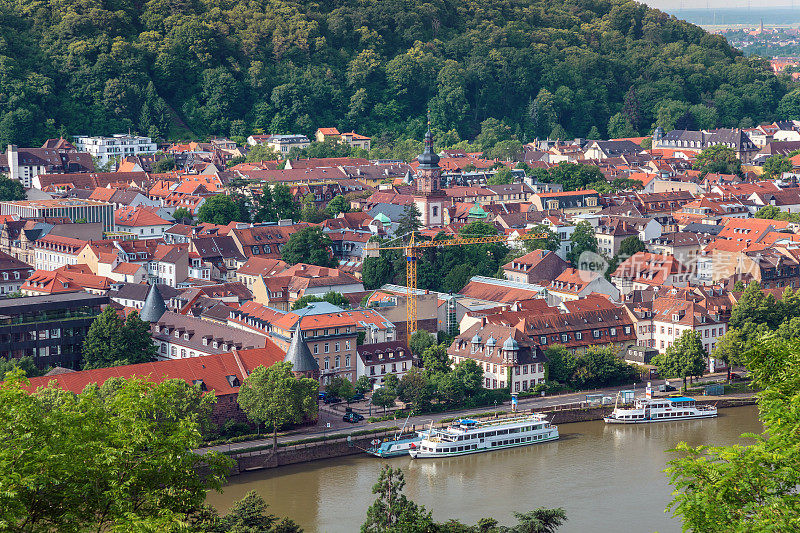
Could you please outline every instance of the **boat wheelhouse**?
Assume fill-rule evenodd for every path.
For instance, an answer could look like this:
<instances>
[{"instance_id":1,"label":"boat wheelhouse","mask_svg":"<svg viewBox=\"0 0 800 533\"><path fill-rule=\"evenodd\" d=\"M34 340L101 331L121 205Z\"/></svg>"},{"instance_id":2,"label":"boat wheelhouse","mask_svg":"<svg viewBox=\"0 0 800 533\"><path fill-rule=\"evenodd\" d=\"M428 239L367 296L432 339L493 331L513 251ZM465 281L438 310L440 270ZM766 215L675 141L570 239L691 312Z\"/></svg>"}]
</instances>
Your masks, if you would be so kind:
<instances>
[{"instance_id":1,"label":"boat wheelhouse","mask_svg":"<svg viewBox=\"0 0 800 533\"><path fill-rule=\"evenodd\" d=\"M480 422L469 419L460 419L444 429L430 429L427 435L408 452L413 458L431 458L456 456L540 443L559 439L558 428L550 424L544 415L532 414L518 417Z\"/></svg>"},{"instance_id":2,"label":"boat wheelhouse","mask_svg":"<svg viewBox=\"0 0 800 533\"><path fill-rule=\"evenodd\" d=\"M653 399L642 398L634 400L633 407L620 408L616 407L610 415L604 418L605 422L611 424L632 424L694 419L712 418L717 416L717 408L709 405L697 405L695 399L687 397L677 397L673 398Z\"/></svg>"}]
</instances>

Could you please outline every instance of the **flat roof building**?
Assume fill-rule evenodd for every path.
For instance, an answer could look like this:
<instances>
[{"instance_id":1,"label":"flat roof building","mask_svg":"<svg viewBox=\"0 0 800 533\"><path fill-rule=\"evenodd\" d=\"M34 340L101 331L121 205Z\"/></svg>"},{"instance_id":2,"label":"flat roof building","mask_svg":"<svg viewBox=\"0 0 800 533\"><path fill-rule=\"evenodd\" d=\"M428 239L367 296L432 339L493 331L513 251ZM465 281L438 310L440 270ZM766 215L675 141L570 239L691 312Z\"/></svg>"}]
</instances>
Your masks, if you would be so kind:
<instances>
[{"instance_id":1,"label":"flat roof building","mask_svg":"<svg viewBox=\"0 0 800 533\"><path fill-rule=\"evenodd\" d=\"M67 218L73 222L82 221L89 223L101 222L103 226L103 231L109 232L114 231L114 208L112 203L74 198L65 198L63 199L39 200L7 201L0 202L0 215L18 215L20 219Z\"/></svg>"},{"instance_id":2,"label":"flat roof building","mask_svg":"<svg viewBox=\"0 0 800 533\"><path fill-rule=\"evenodd\" d=\"M0 357L11 358L32 357L36 366L43 369L57 366L74 369L80 368L82 344L91 324L109 302L109 296L92 294L84 292L69 293L6 299L0 299Z\"/></svg>"}]
</instances>

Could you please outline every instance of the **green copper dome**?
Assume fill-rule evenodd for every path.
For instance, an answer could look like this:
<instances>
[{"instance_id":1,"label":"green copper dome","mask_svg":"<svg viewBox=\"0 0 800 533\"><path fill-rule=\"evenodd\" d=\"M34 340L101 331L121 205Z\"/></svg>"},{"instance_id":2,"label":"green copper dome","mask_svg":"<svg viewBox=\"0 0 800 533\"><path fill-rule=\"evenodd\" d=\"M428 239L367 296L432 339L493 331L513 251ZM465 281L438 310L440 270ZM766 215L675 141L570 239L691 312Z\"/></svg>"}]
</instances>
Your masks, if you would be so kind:
<instances>
[{"instance_id":1,"label":"green copper dome","mask_svg":"<svg viewBox=\"0 0 800 533\"><path fill-rule=\"evenodd\" d=\"M489 214L481 208L477 201L476 201L474 206L470 209L469 214L469 218L486 218Z\"/></svg>"}]
</instances>

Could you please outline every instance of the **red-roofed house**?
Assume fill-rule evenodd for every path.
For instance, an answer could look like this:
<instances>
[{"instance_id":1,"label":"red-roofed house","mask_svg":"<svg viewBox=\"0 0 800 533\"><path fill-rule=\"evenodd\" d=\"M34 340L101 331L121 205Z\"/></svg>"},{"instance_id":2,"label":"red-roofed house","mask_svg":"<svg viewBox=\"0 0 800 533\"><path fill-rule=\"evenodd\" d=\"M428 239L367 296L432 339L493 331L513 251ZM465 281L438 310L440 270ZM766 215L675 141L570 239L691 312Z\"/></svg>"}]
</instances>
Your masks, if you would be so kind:
<instances>
[{"instance_id":1,"label":"red-roofed house","mask_svg":"<svg viewBox=\"0 0 800 533\"><path fill-rule=\"evenodd\" d=\"M535 250L513 260L502 267L507 280L534 284L547 285L556 278L568 268L568 263L562 259L555 253L548 250Z\"/></svg>"},{"instance_id":2,"label":"red-roofed house","mask_svg":"<svg viewBox=\"0 0 800 533\"><path fill-rule=\"evenodd\" d=\"M237 399L240 385L258 366L268 367L283 360L285 353L273 343L267 340L266 347L238 350L219 354L183 359L179 359L72 372L44 376L30 379L29 391L52 385L74 393L80 393L87 385L96 384L101 385L111 378L144 378L157 384L172 379L180 379L197 386L203 391L213 391L217 399L212 411L211 420L220 426L231 419L246 423L247 418L238 405Z\"/></svg>"},{"instance_id":3,"label":"red-roofed house","mask_svg":"<svg viewBox=\"0 0 800 533\"><path fill-rule=\"evenodd\" d=\"M162 239L165 231L174 225L173 223L164 219L157 214L155 209L142 207L127 207L115 210L115 223L118 230L132 233L139 239Z\"/></svg>"},{"instance_id":4,"label":"red-roofed house","mask_svg":"<svg viewBox=\"0 0 800 533\"><path fill-rule=\"evenodd\" d=\"M588 296L594 293L609 296L612 300L619 301L620 293L616 287L606 280L602 273L568 268L553 280L547 288L548 294L548 302L552 305L557 305L566 301L577 300Z\"/></svg>"},{"instance_id":5,"label":"red-roofed house","mask_svg":"<svg viewBox=\"0 0 800 533\"><path fill-rule=\"evenodd\" d=\"M658 255L646 252L638 252L624 261L611 276L612 281L620 290L623 294L627 294L634 290L643 290L648 288L666 286L683 287L687 286L690 280L690 271L673 256Z\"/></svg>"}]
</instances>

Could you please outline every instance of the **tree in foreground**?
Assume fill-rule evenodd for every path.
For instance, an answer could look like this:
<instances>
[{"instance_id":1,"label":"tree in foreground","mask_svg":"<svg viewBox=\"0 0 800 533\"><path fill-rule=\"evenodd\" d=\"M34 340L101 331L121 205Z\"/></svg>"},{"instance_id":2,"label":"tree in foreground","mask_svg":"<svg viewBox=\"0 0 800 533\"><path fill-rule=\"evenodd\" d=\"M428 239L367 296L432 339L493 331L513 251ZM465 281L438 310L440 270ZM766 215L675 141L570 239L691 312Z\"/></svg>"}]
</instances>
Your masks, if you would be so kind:
<instances>
[{"instance_id":1,"label":"tree in foreground","mask_svg":"<svg viewBox=\"0 0 800 533\"><path fill-rule=\"evenodd\" d=\"M292 423L296 424L317 415L318 405L317 401L319 384L315 379L293 376L291 362L278 362L269 367L259 366L246 378L239 391L238 402L249 419L259 425L267 423L273 427L273 455L277 453L277 430L285 424Z\"/></svg>"},{"instance_id":2,"label":"tree in foreground","mask_svg":"<svg viewBox=\"0 0 800 533\"><path fill-rule=\"evenodd\" d=\"M683 521L683 530L696 532L737 531L798 531L800 527L800 499L796 493L800 482L800 375L796 370L800 364L800 341L767 336L759 339L747 355L749 368L755 385L763 390L758 395L759 416L764 425L764 432L758 435L743 435L748 441L747 445L693 447L681 442L673 451L679 456L670 462L667 472L676 494L668 509Z\"/></svg>"},{"instance_id":3,"label":"tree in foreground","mask_svg":"<svg viewBox=\"0 0 800 533\"><path fill-rule=\"evenodd\" d=\"M149 323L142 321L137 312L132 312L124 322L113 308L108 307L92 322L83 344L84 369L90 369L141 363L154 360L157 354L157 350L151 339Z\"/></svg>"},{"instance_id":4,"label":"tree in foreground","mask_svg":"<svg viewBox=\"0 0 800 533\"><path fill-rule=\"evenodd\" d=\"M269 513L267 503L254 491L250 491L242 499L237 501L226 515L217 517L215 512L197 528L206 533L301 533L302 529L291 520L286 518L280 519L276 516Z\"/></svg>"},{"instance_id":5,"label":"tree in foreground","mask_svg":"<svg viewBox=\"0 0 800 533\"><path fill-rule=\"evenodd\" d=\"M306 227L291 235L288 242L284 246L282 250L282 259L289 264L304 263L333 268L338 264L331 254L332 240L318 227Z\"/></svg>"},{"instance_id":6,"label":"tree in foreground","mask_svg":"<svg viewBox=\"0 0 800 533\"><path fill-rule=\"evenodd\" d=\"M540 508L524 513L515 513L518 524L512 527L501 526L494 518L481 518L475 526L466 525L453 518L443 523L434 522L430 512L404 495L405 480L402 470L385 465L381 470L377 483L373 487L372 492L378 496L368 510L366 519L361 528L361 533L431 533L435 532L492 533L554 533L566 520L566 512L561 508L554 509Z\"/></svg>"},{"instance_id":7,"label":"tree in foreground","mask_svg":"<svg viewBox=\"0 0 800 533\"><path fill-rule=\"evenodd\" d=\"M18 373L8 377L0 386L0 441L0 529L12 531L154 531L159 529L176 531L203 510L207 489L219 490L231 461L216 453L201 455L190 452L202 443L200 425L194 416L187 416L170 392L172 386L135 379L121 381L112 394L101 394L100 388L92 385L78 395L58 388L49 388L30 393L23 388L27 381Z\"/></svg>"},{"instance_id":8,"label":"tree in foreground","mask_svg":"<svg viewBox=\"0 0 800 533\"><path fill-rule=\"evenodd\" d=\"M598 245L593 228L587 221L581 221L575 227L575 229L570 238L572 248L567 255L567 259L574 268L579 269L587 265L581 265L581 255L586 252L597 253L598 249Z\"/></svg>"},{"instance_id":9,"label":"tree in foreground","mask_svg":"<svg viewBox=\"0 0 800 533\"><path fill-rule=\"evenodd\" d=\"M660 354L653 359L653 363L657 368L660 376L667 378L682 378L685 391L688 377L697 377L702 376L706 368L707 353L702 343L699 333L685 330L682 335L668 347L664 354Z\"/></svg>"}]
</instances>

